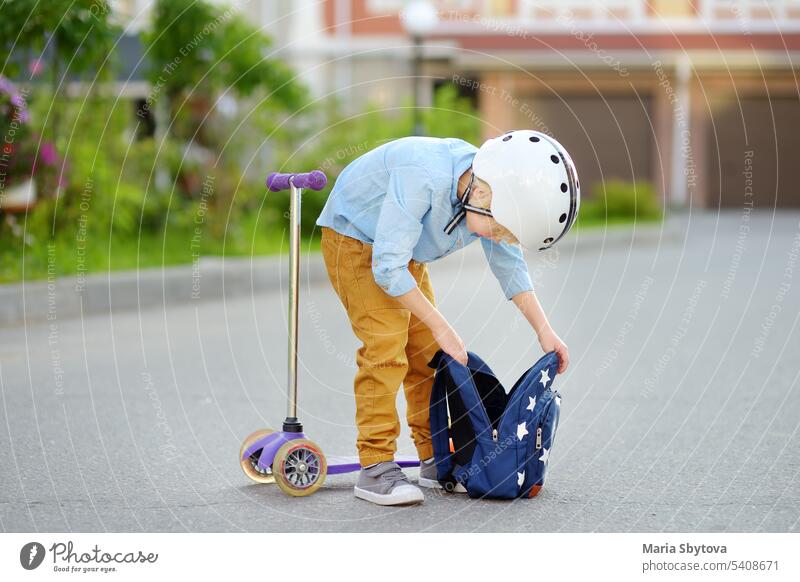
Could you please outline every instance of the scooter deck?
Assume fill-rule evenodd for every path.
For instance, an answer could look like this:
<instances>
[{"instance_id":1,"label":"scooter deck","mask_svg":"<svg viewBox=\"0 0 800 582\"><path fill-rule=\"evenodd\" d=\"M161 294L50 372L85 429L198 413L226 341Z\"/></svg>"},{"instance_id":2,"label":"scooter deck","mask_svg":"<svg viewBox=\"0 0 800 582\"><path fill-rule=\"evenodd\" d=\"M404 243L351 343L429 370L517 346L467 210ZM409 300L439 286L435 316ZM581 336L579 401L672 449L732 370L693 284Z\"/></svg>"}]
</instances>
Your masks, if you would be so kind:
<instances>
[{"instance_id":1,"label":"scooter deck","mask_svg":"<svg viewBox=\"0 0 800 582\"><path fill-rule=\"evenodd\" d=\"M352 456L326 456L327 464L327 474L339 474L357 471L361 469L360 463L357 457ZM401 468L418 467L420 463L419 459L415 456L403 455L395 455L395 461Z\"/></svg>"}]
</instances>

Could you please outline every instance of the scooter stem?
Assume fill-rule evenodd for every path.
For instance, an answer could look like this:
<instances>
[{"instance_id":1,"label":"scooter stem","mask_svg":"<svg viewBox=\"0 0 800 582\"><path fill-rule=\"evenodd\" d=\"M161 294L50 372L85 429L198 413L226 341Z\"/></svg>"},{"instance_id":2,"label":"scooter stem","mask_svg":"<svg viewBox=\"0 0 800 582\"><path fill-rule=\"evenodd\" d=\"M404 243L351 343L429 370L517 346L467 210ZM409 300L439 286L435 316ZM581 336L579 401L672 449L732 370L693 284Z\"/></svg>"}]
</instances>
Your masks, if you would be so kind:
<instances>
[{"instance_id":1,"label":"scooter stem","mask_svg":"<svg viewBox=\"0 0 800 582\"><path fill-rule=\"evenodd\" d=\"M295 174L281 173L273 173L268 176L266 184L270 191L275 192L290 189L290 256L290 268L287 323L289 343L288 355L287 394L287 416L283 424L283 432L302 433L302 425L297 418L297 383L299 272L301 211L301 195L304 188L319 191L325 187L328 179L322 171L316 170L311 172Z\"/></svg>"},{"instance_id":2,"label":"scooter stem","mask_svg":"<svg viewBox=\"0 0 800 582\"><path fill-rule=\"evenodd\" d=\"M288 301L288 362L287 417L283 424L283 430L287 432L302 432L302 425L297 419L297 387L298 335L299 268L300 250L301 204L302 189L294 185L294 178L290 178L290 234L289 238L290 246L289 260L290 264L289 290Z\"/></svg>"}]
</instances>

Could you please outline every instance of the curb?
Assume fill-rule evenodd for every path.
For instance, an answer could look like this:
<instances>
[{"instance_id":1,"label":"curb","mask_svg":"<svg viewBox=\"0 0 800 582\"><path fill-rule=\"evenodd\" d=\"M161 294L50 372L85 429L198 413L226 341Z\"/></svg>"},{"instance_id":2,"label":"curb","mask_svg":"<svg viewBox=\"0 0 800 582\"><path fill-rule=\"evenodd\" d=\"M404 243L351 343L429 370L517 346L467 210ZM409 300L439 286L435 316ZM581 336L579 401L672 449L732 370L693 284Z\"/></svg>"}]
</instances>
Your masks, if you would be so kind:
<instances>
[{"instance_id":1,"label":"curb","mask_svg":"<svg viewBox=\"0 0 800 582\"><path fill-rule=\"evenodd\" d=\"M129 310L162 309L172 305L185 305L201 301L222 300L287 288L288 255L253 258L203 258L191 265L87 275L81 278L74 276L14 284L0 285L0 326L5 326ZM636 244L656 244L681 240L685 237L685 223L679 218L669 218L662 224L631 228L612 228L604 232L582 232L566 241L561 248L566 252L598 251L605 248ZM321 254L302 255L300 275L302 285L328 280Z\"/></svg>"},{"instance_id":2,"label":"curb","mask_svg":"<svg viewBox=\"0 0 800 582\"><path fill-rule=\"evenodd\" d=\"M74 276L0 286L0 326L36 322L129 310L160 309L173 305L183 305L211 300L230 299L244 295L276 290L286 287L288 274L288 256L245 258L204 258L190 265L88 275L80 279ZM302 256L300 277L302 283L322 281L327 276L321 255Z\"/></svg>"}]
</instances>

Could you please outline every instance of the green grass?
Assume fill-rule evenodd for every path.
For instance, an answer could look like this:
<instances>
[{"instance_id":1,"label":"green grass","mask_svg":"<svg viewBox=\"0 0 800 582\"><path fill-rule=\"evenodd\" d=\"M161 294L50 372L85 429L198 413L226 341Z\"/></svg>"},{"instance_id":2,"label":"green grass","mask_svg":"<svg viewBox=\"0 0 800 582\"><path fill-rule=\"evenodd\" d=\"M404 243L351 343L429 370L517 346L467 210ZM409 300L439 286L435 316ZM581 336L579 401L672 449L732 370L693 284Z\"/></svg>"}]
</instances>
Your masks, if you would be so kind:
<instances>
[{"instance_id":1,"label":"green grass","mask_svg":"<svg viewBox=\"0 0 800 582\"><path fill-rule=\"evenodd\" d=\"M44 279L50 274L56 277L74 276L81 272L88 274L189 264L197 257L244 257L272 255L288 251L288 235L284 224L275 224L274 220L266 221L255 216L247 216L238 229L230 229L214 235L204 230L198 236L190 226L172 226L161 232L143 232L141 237L131 239L129 235L87 235L85 242L81 243L73 237L63 236L53 241L33 241L23 249L18 245L8 245L0 251L0 283L13 283L24 279L29 281ZM581 215L573 228L577 231L630 227L635 219L629 216L602 216L598 213L586 213ZM305 237L302 242L302 253L319 251L318 230L314 237ZM636 224L651 224L660 222L661 217L650 215L636 219Z\"/></svg>"},{"instance_id":2,"label":"green grass","mask_svg":"<svg viewBox=\"0 0 800 582\"><path fill-rule=\"evenodd\" d=\"M46 279L50 275L57 277L74 276L81 272L88 274L189 264L197 257L244 257L276 254L288 251L288 234L283 225L266 225L255 218L247 218L236 232L229 231L216 237L205 231L197 235L191 227L171 227L160 233L145 232L138 238L129 236L87 235L84 243L73 237L62 236L52 240L34 240L26 245L8 245L0 251L0 283L11 283L26 280ZM318 236L302 240L303 252L319 250Z\"/></svg>"}]
</instances>

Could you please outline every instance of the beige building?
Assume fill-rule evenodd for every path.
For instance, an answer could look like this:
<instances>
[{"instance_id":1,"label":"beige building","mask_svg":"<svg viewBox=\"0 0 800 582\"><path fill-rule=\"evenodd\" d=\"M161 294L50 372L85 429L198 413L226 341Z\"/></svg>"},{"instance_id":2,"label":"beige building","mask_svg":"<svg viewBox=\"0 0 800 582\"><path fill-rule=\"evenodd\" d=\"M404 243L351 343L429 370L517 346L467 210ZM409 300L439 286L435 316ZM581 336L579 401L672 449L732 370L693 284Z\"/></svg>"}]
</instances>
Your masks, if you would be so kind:
<instances>
[{"instance_id":1,"label":"beige building","mask_svg":"<svg viewBox=\"0 0 800 582\"><path fill-rule=\"evenodd\" d=\"M800 206L800 90L797 67L800 57L800 0L432 0L440 23L422 42L423 67L418 100L428 106L435 86L453 82L463 94L472 97L481 114L485 138L515 128L533 128L553 134L567 146L579 166L584 192L612 178L650 180L671 206L739 207L752 202L756 208ZM411 94L413 43L398 17L408 0L211 0L232 6L275 38L265 54L286 58L319 99L334 97L355 113L368 102L389 108L406 103ZM112 0L115 15L132 35L148 25L153 0ZM148 92L143 81L131 78L125 86L134 97Z\"/></svg>"},{"instance_id":2,"label":"beige building","mask_svg":"<svg viewBox=\"0 0 800 582\"><path fill-rule=\"evenodd\" d=\"M800 0L435 0L440 25L424 41L422 103L429 103L432 86L454 81L465 94L472 95L481 113L486 137L514 128L535 128L550 133L565 143L578 164L584 187L614 178L651 180L670 205L740 207L752 201L756 207L800 206L800 103L797 68L800 45ZM391 107L410 95L411 43L398 18L404 0L278 0L258 9L264 26L274 34L283 54L320 95L335 95L355 109L368 100Z\"/></svg>"}]
</instances>

